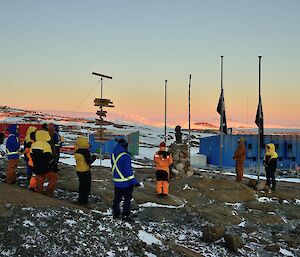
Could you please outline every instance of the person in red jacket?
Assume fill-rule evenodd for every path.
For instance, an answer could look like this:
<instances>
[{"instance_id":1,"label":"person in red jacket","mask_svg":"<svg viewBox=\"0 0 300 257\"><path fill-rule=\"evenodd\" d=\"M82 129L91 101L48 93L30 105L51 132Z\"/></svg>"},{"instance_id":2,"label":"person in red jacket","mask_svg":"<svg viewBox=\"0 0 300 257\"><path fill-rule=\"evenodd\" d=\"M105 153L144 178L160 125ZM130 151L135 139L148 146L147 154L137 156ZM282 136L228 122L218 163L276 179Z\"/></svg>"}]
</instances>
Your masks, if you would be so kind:
<instances>
[{"instance_id":1,"label":"person in red jacket","mask_svg":"<svg viewBox=\"0 0 300 257\"><path fill-rule=\"evenodd\" d=\"M161 142L159 146L159 151L155 153L154 157L154 161L156 173L156 180L157 178L156 186L156 190L158 197L161 197L168 196L169 188L169 166L173 163L173 159L171 154L170 153L166 151L166 144L165 142Z\"/></svg>"}]
</instances>

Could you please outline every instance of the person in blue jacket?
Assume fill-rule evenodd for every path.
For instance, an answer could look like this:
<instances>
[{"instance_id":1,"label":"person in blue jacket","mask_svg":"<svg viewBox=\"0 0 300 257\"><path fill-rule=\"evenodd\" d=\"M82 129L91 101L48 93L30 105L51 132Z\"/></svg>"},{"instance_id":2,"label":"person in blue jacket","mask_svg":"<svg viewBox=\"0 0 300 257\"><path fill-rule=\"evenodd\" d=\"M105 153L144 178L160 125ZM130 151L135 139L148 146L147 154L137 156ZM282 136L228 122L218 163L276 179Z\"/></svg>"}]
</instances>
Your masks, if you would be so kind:
<instances>
[{"instance_id":1,"label":"person in blue jacket","mask_svg":"<svg viewBox=\"0 0 300 257\"><path fill-rule=\"evenodd\" d=\"M142 185L138 181L134 176L131 164L131 158L129 153L127 149L128 143L123 139L119 139L116 144L114 148L113 152L111 156L111 162L112 166L113 178L115 189L115 194L112 207L113 213L113 218L119 218L120 214L120 202L124 199L122 218L125 220L130 220L130 211L133 188L135 186L137 187Z\"/></svg>"},{"instance_id":2,"label":"person in blue jacket","mask_svg":"<svg viewBox=\"0 0 300 257\"><path fill-rule=\"evenodd\" d=\"M11 124L8 128L9 135L8 136L6 143L6 155L8 159L8 164L6 176L6 183L10 184L14 184L16 181L17 176L16 173L17 168L19 160L20 142L19 144L18 133L18 126L15 124Z\"/></svg>"}]
</instances>

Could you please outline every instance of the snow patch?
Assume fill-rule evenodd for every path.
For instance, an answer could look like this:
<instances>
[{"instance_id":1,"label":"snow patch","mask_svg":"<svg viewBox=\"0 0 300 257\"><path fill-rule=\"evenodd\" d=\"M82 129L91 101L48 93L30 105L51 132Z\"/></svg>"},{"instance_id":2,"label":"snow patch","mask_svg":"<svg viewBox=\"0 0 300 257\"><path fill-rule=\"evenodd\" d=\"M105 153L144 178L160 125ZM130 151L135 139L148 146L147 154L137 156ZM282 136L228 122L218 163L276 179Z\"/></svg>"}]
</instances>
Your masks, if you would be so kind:
<instances>
[{"instance_id":1,"label":"snow patch","mask_svg":"<svg viewBox=\"0 0 300 257\"><path fill-rule=\"evenodd\" d=\"M24 220L23 222L23 226L28 227L34 227L35 225L32 221L28 220Z\"/></svg>"},{"instance_id":2,"label":"snow patch","mask_svg":"<svg viewBox=\"0 0 300 257\"><path fill-rule=\"evenodd\" d=\"M258 201L264 203L273 201L269 198L267 197L260 197L259 196Z\"/></svg>"},{"instance_id":3,"label":"snow patch","mask_svg":"<svg viewBox=\"0 0 300 257\"><path fill-rule=\"evenodd\" d=\"M242 222L237 226L241 227L245 227L246 223L244 220L243 222Z\"/></svg>"},{"instance_id":4,"label":"snow patch","mask_svg":"<svg viewBox=\"0 0 300 257\"><path fill-rule=\"evenodd\" d=\"M282 248L281 247L279 252L285 256L295 257L293 256L295 255L291 252L285 249Z\"/></svg>"},{"instance_id":5,"label":"snow patch","mask_svg":"<svg viewBox=\"0 0 300 257\"><path fill-rule=\"evenodd\" d=\"M67 219L64 223L65 223L70 226L72 226L76 224L77 222L74 220Z\"/></svg>"},{"instance_id":6,"label":"snow patch","mask_svg":"<svg viewBox=\"0 0 300 257\"><path fill-rule=\"evenodd\" d=\"M112 250L111 250L107 252L107 256L110 257L114 257L115 255L114 251Z\"/></svg>"},{"instance_id":7,"label":"snow patch","mask_svg":"<svg viewBox=\"0 0 300 257\"><path fill-rule=\"evenodd\" d=\"M191 187L187 184L185 184L183 188L183 190L191 190Z\"/></svg>"},{"instance_id":8,"label":"snow patch","mask_svg":"<svg viewBox=\"0 0 300 257\"><path fill-rule=\"evenodd\" d=\"M145 255L148 257L157 257L157 256L153 254L146 251L145 250Z\"/></svg>"},{"instance_id":9,"label":"snow patch","mask_svg":"<svg viewBox=\"0 0 300 257\"><path fill-rule=\"evenodd\" d=\"M139 203L139 207L152 208L167 208L174 209L183 208L184 206L184 204L180 205L181 206L165 205L149 202L146 203L140 204Z\"/></svg>"},{"instance_id":10,"label":"snow patch","mask_svg":"<svg viewBox=\"0 0 300 257\"><path fill-rule=\"evenodd\" d=\"M162 242L153 235L142 230L139 230L138 235L139 239L144 242L148 245L149 245L155 244L162 245Z\"/></svg>"}]
</instances>

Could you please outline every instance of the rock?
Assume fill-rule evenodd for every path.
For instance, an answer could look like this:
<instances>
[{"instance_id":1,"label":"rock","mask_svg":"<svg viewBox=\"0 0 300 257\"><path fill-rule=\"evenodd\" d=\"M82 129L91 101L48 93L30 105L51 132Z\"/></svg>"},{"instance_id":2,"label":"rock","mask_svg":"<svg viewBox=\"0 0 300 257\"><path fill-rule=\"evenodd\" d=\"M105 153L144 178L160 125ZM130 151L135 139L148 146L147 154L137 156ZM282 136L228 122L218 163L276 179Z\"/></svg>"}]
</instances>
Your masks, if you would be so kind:
<instances>
[{"instance_id":1,"label":"rock","mask_svg":"<svg viewBox=\"0 0 300 257\"><path fill-rule=\"evenodd\" d=\"M191 169L188 169L186 173L186 176L189 177L193 175L194 173L195 172Z\"/></svg>"},{"instance_id":2,"label":"rock","mask_svg":"<svg viewBox=\"0 0 300 257\"><path fill-rule=\"evenodd\" d=\"M179 174L179 171L177 169L173 168L172 169L171 171L175 174Z\"/></svg>"},{"instance_id":3,"label":"rock","mask_svg":"<svg viewBox=\"0 0 300 257\"><path fill-rule=\"evenodd\" d=\"M267 245L264 249L271 252L278 253L279 253L280 249L280 246L279 246L275 244L270 244L272 245Z\"/></svg>"},{"instance_id":4,"label":"rock","mask_svg":"<svg viewBox=\"0 0 300 257\"><path fill-rule=\"evenodd\" d=\"M203 234L202 239L204 242L214 242L220 239L224 236L225 231L224 227L218 226L219 227L213 226L208 226L203 230Z\"/></svg>"},{"instance_id":5,"label":"rock","mask_svg":"<svg viewBox=\"0 0 300 257\"><path fill-rule=\"evenodd\" d=\"M248 183L247 182L247 186L251 187L252 188L256 188L257 184L257 180L253 179L250 179Z\"/></svg>"},{"instance_id":6,"label":"rock","mask_svg":"<svg viewBox=\"0 0 300 257\"><path fill-rule=\"evenodd\" d=\"M238 249L242 247L242 241L239 235L235 234L225 234L224 238L225 240L225 246L232 251L237 252Z\"/></svg>"},{"instance_id":7,"label":"rock","mask_svg":"<svg viewBox=\"0 0 300 257\"><path fill-rule=\"evenodd\" d=\"M181 174L183 172L184 164L180 163L176 164L175 168L176 166L176 170L178 170Z\"/></svg>"}]
</instances>

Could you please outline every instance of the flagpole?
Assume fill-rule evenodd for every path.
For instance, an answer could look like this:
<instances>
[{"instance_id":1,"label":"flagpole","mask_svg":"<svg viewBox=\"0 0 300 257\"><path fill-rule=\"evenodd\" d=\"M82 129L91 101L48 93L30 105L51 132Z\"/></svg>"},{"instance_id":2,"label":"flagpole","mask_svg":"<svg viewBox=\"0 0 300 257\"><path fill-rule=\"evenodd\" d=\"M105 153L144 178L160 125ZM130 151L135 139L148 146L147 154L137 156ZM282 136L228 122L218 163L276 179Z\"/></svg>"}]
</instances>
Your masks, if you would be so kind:
<instances>
[{"instance_id":1,"label":"flagpole","mask_svg":"<svg viewBox=\"0 0 300 257\"><path fill-rule=\"evenodd\" d=\"M220 158L220 174L221 176L223 172L222 163L222 159L223 141L223 117L224 107L223 98L222 100L221 98L221 108L220 125ZM222 95L223 89L223 58L225 57L221 56L221 92L222 98L224 97L223 93Z\"/></svg>"},{"instance_id":2,"label":"flagpole","mask_svg":"<svg viewBox=\"0 0 300 257\"><path fill-rule=\"evenodd\" d=\"M189 105L188 107L189 109L189 118L188 116L189 120L189 129L188 144L188 149L189 161L190 159L190 146L191 148L190 140L191 142L190 137L191 139L190 130L190 97L191 81L191 73L189 76L189 92L188 97L189 97L188 101Z\"/></svg>"},{"instance_id":3,"label":"flagpole","mask_svg":"<svg viewBox=\"0 0 300 257\"><path fill-rule=\"evenodd\" d=\"M167 120L167 80L165 80L165 117L164 132L164 140L166 144L167 137L166 126L167 128L166 124Z\"/></svg>"},{"instance_id":4,"label":"flagpole","mask_svg":"<svg viewBox=\"0 0 300 257\"><path fill-rule=\"evenodd\" d=\"M258 80L259 88L259 118L258 135L258 149L257 166L257 171L258 169L257 176L257 185L258 185L260 177L260 158L261 152L260 154L261 147L260 143L261 139L260 138L261 120L262 116L261 118L261 60L262 56L258 56L259 60L259 82Z\"/></svg>"}]
</instances>

